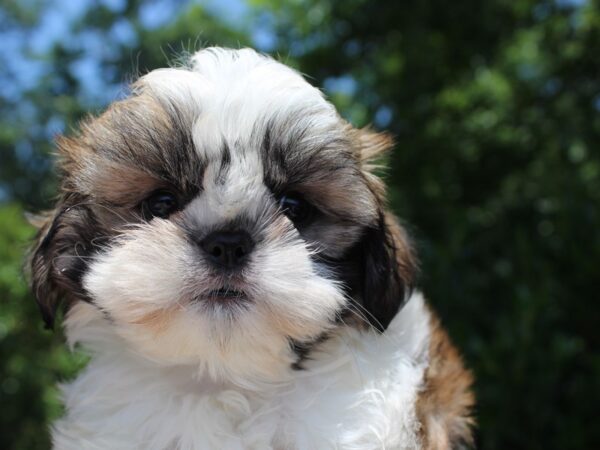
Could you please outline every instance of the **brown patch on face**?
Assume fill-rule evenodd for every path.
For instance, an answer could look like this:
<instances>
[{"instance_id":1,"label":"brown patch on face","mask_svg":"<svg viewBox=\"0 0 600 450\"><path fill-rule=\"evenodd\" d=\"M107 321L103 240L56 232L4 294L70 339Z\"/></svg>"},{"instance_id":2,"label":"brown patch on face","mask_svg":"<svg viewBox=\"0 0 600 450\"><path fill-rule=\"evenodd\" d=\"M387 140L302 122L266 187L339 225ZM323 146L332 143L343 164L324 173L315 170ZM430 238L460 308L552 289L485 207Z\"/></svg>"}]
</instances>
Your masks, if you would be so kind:
<instances>
[{"instance_id":1,"label":"brown patch on face","mask_svg":"<svg viewBox=\"0 0 600 450\"><path fill-rule=\"evenodd\" d=\"M314 122L314 127L307 126L313 123L298 119L293 116L282 123L274 122L268 125L260 141L265 183L277 198L284 195L298 195L310 204L314 213L308 222L299 224L298 228L302 238L320 252L331 258L340 258L359 238L364 227L373 223L377 217L377 201L362 172L355 143L346 128L351 129L348 125L339 124L320 128ZM305 114L310 117L310 111Z\"/></svg>"},{"instance_id":2,"label":"brown patch on face","mask_svg":"<svg viewBox=\"0 0 600 450\"><path fill-rule=\"evenodd\" d=\"M318 116L313 120L307 120L316 112L309 110L300 110L283 120L270 122L266 127L259 141L261 148L265 182L276 195L293 192L300 193L332 220L365 225L375 220L375 199L361 170L360 151L361 142L357 140L359 135L350 125L342 121L324 126L320 126Z\"/></svg>"},{"instance_id":3,"label":"brown patch on face","mask_svg":"<svg viewBox=\"0 0 600 450\"><path fill-rule=\"evenodd\" d=\"M157 97L139 86L136 95L111 105L101 116L89 119L81 125L81 131L73 137L61 137L57 139L61 176L61 193L56 210L46 217L36 221L40 229L31 260L31 283L46 323L51 327L57 307L63 298L67 306L78 300L87 299L87 295L81 285L81 279L90 261L114 237L121 233L124 225L142 222L140 205L154 190L167 188L177 194L182 205L198 192L202 174L202 164L194 148L191 135L192 113Z\"/></svg>"},{"instance_id":4,"label":"brown patch on face","mask_svg":"<svg viewBox=\"0 0 600 450\"><path fill-rule=\"evenodd\" d=\"M339 168L329 173L314 174L308 178L306 182L298 185L298 190L304 194L313 204L336 220L353 224L367 225L373 222L376 216L376 200L365 179L356 167Z\"/></svg>"},{"instance_id":5,"label":"brown patch on face","mask_svg":"<svg viewBox=\"0 0 600 450\"><path fill-rule=\"evenodd\" d=\"M475 401L471 388L473 380L471 373L463 367L463 363L459 354L452 344L447 334L441 327L439 320L431 313L430 329L429 364L424 376L424 389L420 392L417 402L417 414L422 425L423 448L427 450L446 450L457 448L460 444L473 445L472 429L474 422L471 414Z\"/></svg>"},{"instance_id":6,"label":"brown patch on face","mask_svg":"<svg viewBox=\"0 0 600 450\"><path fill-rule=\"evenodd\" d=\"M141 201L152 190L168 187L188 198L196 194L201 183L202 163L194 148L191 133L193 113L156 97L140 88L139 93L125 100L113 103L100 117L89 119L81 125L81 132L73 138L58 138L57 142L60 158L59 165L64 176L62 186L63 192L73 192L90 198L99 203L130 207Z\"/></svg>"},{"instance_id":7,"label":"brown patch on face","mask_svg":"<svg viewBox=\"0 0 600 450\"><path fill-rule=\"evenodd\" d=\"M133 324L142 326L155 335L158 335L164 332L171 324L171 318L178 308L168 308L166 309L158 309L145 314L130 322Z\"/></svg>"},{"instance_id":8,"label":"brown patch on face","mask_svg":"<svg viewBox=\"0 0 600 450\"><path fill-rule=\"evenodd\" d=\"M149 174L136 168L113 165L105 165L105 170L99 172L95 182L95 187L98 191L98 196L104 201L114 205L129 207L134 207L149 193L162 187L167 188L164 182Z\"/></svg>"}]
</instances>

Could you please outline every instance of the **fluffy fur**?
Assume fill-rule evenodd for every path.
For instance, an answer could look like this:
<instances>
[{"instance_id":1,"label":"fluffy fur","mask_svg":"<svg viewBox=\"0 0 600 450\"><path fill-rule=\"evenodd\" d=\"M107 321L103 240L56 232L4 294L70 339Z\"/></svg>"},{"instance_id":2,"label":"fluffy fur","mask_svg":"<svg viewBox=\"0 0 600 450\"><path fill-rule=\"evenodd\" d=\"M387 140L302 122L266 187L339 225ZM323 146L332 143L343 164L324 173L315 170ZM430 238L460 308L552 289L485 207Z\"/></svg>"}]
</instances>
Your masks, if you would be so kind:
<instances>
[{"instance_id":1,"label":"fluffy fur","mask_svg":"<svg viewBox=\"0 0 600 450\"><path fill-rule=\"evenodd\" d=\"M411 291L417 264L407 234L386 209L383 183L372 173L372 161L392 145L387 136L353 128L339 117L332 105L295 71L254 51L211 48L195 53L186 67L155 70L136 82L128 99L114 103L102 116L86 120L77 136L59 139L62 194L55 210L42 217L38 240L31 257L32 286L46 324L51 327L59 304L67 308L65 326L70 345L82 345L93 357L78 379L63 387L66 415L52 427L56 449L166 449L257 448L296 449L331 448L447 449L470 441L471 377L419 293ZM235 239L235 263L223 265L224 239ZM157 195L168 195L168 212L150 206ZM220 239L216 251L206 245L216 236ZM294 214L295 206L307 214Z\"/></svg>"}]
</instances>

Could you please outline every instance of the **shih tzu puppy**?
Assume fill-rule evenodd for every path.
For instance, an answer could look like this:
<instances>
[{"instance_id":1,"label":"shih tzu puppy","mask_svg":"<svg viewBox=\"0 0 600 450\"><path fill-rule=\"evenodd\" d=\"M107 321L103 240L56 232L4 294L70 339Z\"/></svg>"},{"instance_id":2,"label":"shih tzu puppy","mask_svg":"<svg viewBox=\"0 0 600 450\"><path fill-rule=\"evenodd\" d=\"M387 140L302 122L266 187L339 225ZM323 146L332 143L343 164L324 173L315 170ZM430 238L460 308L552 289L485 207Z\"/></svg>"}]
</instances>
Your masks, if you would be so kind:
<instances>
[{"instance_id":1,"label":"shih tzu puppy","mask_svg":"<svg viewBox=\"0 0 600 450\"><path fill-rule=\"evenodd\" d=\"M414 252L405 231L385 208L384 185L373 172L373 162L392 145L388 136L349 126L316 89L293 70L250 49L232 50L210 48L194 53L186 67L153 70L133 84L130 97L114 103L99 117L85 120L76 136L58 138L61 191L55 210L39 218L39 235L31 256L31 284L46 324L52 327L59 303L65 306L64 324L70 345L78 344L92 355L90 362L75 380L62 387L66 413L51 429L55 449L448 449L470 444L471 376L420 293L412 289L416 267Z\"/></svg>"}]
</instances>

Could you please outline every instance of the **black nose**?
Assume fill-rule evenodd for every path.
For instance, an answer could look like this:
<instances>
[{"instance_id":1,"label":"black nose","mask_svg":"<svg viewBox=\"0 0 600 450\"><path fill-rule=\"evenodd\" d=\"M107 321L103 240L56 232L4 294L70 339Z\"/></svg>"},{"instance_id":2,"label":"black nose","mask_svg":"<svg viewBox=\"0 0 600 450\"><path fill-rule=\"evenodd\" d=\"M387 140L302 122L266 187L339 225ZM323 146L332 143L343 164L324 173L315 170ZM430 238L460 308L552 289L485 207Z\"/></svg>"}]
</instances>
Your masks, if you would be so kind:
<instances>
[{"instance_id":1,"label":"black nose","mask_svg":"<svg viewBox=\"0 0 600 450\"><path fill-rule=\"evenodd\" d=\"M248 233L241 231L219 231L210 234L200 242L200 246L205 252L210 260L215 263L227 268L235 268L241 265L247 258L254 246L252 239Z\"/></svg>"}]
</instances>

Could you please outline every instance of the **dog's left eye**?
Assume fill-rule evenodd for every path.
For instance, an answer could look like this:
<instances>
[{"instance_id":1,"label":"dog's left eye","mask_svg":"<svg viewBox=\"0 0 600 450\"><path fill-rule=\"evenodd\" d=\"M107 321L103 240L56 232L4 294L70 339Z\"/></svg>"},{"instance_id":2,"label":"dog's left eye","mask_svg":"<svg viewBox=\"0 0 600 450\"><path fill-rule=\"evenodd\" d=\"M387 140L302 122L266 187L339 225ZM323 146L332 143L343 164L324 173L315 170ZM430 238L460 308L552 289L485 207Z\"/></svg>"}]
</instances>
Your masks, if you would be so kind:
<instances>
[{"instance_id":1,"label":"dog's left eye","mask_svg":"<svg viewBox=\"0 0 600 450\"><path fill-rule=\"evenodd\" d=\"M279 205L288 218L297 225L303 225L310 221L314 213L314 209L310 203L309 203L298 194L292 193L283 195L279 199Z\"/></svg>"},{"instance_id":2,"label":"dog's left eye","mask_svg":"<svg viewBox=\"0 0 600 450\"><path fill-rule=\"evenodd\" d=\"M165 218L178 209L178 202L176 197L173 193L166 191L158 191L149 196L142 204L142 211L145 217L150 218L154 217Z\"/></svg>"}]
</instances>

